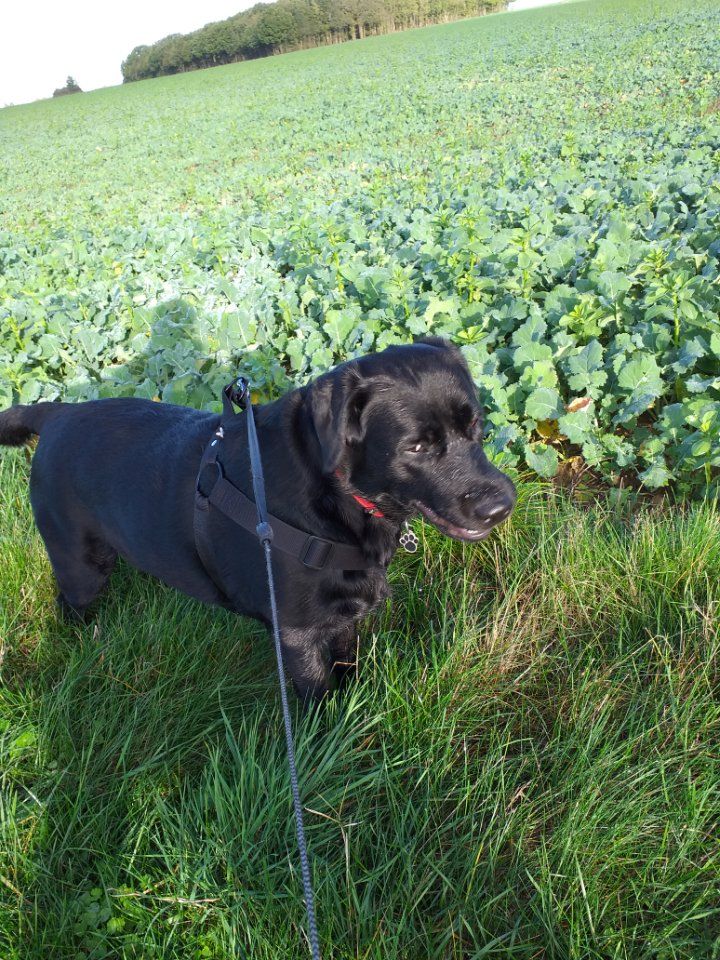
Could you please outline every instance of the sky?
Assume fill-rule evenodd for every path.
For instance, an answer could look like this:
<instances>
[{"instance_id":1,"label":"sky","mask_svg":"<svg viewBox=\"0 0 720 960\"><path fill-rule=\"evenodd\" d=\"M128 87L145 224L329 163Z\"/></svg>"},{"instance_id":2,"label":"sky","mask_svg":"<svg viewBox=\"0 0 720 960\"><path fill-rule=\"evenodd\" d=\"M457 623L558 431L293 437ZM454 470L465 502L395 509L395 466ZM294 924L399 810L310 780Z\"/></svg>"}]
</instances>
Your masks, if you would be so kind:
<instances>
[{"instance_id":1,"label":"sky","mask_svg":"<svg viewBox=\"0 0 720 960\"><path fill-rule=\"evenodd\" d=\"M122 83L121 62L135 46L154 42L171 33L184 33L198 28L209 22L226 18L252 5L256 0L163 0L122 0L116 3L105 0L0 0L0 107L12 103L17 104L51 96L55 88L64 86L68 75L72 75L84 91Z\"/></svg>"},{"instance_id":2,"label":"sky","mask_svg":"<svg viewBox=\"0 0 720 960\"><path fill-rule=\"evenodd\" d=\"M172 33L186 33L213 21L221 20L253 5L256 0L164 0L123 0L116 2L105 0L0 0L0 106L23 103L51 96L55 88L64 86L67 76L71 74L84 91L122 83L121 62L136 45L152 43ZM542 5L553 0L512 0L511 9Z\"/></svg>"}]
</instances>

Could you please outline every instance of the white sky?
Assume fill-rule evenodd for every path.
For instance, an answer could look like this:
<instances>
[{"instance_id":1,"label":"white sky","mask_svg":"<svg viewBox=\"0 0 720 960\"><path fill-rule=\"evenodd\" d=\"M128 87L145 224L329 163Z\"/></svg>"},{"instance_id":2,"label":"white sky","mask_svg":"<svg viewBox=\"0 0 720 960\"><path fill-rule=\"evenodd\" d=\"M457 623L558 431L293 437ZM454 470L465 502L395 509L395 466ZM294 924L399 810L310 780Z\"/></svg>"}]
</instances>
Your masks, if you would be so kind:
<instances>
[{"instance_id":1,"label":"white sky","mask_svg":"<svg viewBox=\"0 0 720 960\"><path fill-rule=\"evenodd\" d=\"M226 18L252 5L254 0L119 0L5 0L0 0L0 107L12 103L20 103L51 96L55 88L64 86L67 76L71 74L84 91L122 83L120 63L136 45L151 43L171 33L184 33L198 28L209 22Z\"/></svg>"}]
</instances>

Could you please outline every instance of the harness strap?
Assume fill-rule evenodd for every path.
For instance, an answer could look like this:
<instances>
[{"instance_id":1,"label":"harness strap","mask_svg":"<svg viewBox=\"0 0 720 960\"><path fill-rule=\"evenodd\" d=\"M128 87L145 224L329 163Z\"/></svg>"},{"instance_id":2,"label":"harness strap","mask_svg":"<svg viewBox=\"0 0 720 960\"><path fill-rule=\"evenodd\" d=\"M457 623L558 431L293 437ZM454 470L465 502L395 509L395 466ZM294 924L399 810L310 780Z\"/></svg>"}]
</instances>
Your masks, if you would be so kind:
<instances>
[{"instance_id":1,"label":"harness strap","mask_svg":"<svg viewBox=\"0 0 720 960\"><path fill-rule=\"evenodd\" d=\"M352 545L339 543L315 536L292 526L268 513L268 518L273 530L273 546L312 569L334 568L344 570L364 570L378 565L367 559L359 548ZM207 501L236 524L253 533L257 525L257 506L223 475L218 475ZM221 469L216 460L217 467Z\"/></svg>"},{"instance_id":2,"label":"harness strap","mask_svg":"<svg viewBox=\"0 0 720 960\"><path fill-rule=\"evenodd\" d=\"M240 527L256 536L257 505L225 477L222 465L218 458L224 431L222 424L206 446L197 475L193 524L196 545L201 561L221 592L222 579L217 572L207 528L210 505ZM366 570L378 567L377 563L367 558L359 547L315 536L291 525L272 515L267 516L273 530L273 546L310 569Z\"/></svg>"},{"instance_id":3,"label":"harness strap","mask_svg":"<svg viewBox=\"0 0 720 960\"><path fill-rule=\"evenodd\" d=\"M219 427L211 440L207 445L202 456L196 482L194 497L193 530L196 549L205 570L215 584L224 605L232 606L222 587L223 579L218 570L214 559L215 555L208 530L208 523L210 507L208 497L202 493L200 487L201 479L206 467L211 466L216 460L219 441L223 435L223 428Z\"/></svg>"}]
</instances>

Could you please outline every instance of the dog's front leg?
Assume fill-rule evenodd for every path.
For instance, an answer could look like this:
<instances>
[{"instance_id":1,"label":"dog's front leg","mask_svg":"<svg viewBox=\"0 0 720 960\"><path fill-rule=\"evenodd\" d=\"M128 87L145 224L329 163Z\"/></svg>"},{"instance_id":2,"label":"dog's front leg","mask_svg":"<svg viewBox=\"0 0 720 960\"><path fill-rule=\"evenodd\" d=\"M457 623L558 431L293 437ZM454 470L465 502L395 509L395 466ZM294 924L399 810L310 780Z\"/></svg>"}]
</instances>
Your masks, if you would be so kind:
<instances>
[{"instance_id":1,"label":"dog's front leg","mask_svg":"<svg viewBox=\"0 0 720 960\"><path fill-rule=\"evenodd\" d=\"M298 629L286 628L281 631L281 644L285 668L292 681L298 696L305 704L313 700L320 701L331 691L333 685L328 649L327 633L316 629Z\"/></svg>"},{"instance_id":2,"label":"dog's front leg","mask_svg":"<svg viewBox=\"0 0 720 960\"><path fill-rule=\"evenodd\" d=\"M331 671L338 690L342 690L350 679L354 678L357 671L358 637L355 622L351 623L334 634L329 645L331 664Z\"/></svg>"}]
</instances>

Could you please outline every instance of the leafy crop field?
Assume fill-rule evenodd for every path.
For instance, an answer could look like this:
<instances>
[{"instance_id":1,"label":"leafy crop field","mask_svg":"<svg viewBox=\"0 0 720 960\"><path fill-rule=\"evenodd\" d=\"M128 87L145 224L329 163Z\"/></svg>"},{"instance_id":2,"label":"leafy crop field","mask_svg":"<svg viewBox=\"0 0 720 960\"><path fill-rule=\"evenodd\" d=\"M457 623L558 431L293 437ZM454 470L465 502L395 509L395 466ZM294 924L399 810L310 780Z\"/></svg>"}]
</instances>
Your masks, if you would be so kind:
<instances>
[{"instance_id":1,"label":"leafy crop field","mask_svg":"<svg viewBox=\"0 0 720 960\"><path fill-rule=\"evenodd\" d=\"M327 369L334 361L430 330L462 341L490 413L491 447L512 463L524 463L543 477L590 468L615 485L673 486L685 493L715 485L720 463L720 10L714 1L627 3L621 0L499 16L164 79L0 112L2 218L0 224L0 403L65 395L80 398L128 393L211 406L230 368L249 367L262 396Z\"/></svg>"},{"instance_id":2,"label":"leafy crop field","mask_svg":"<svg viewBox=\"0 0 720 960\"><path fill-rule=\"evenodd\" d=\"M720 526L716 503L720 455L720 7L710 0L590 0L319 49L0 111L0 403L127 394L212 406L231 370L249 371L260 397L270 397L350 356L431 330L462 343L488 410L488 446L520 482L517 512L487 542L463 547L418 524L424 550L391 566L394 602L363 626L359 680L350 697L317 716L295 717L324 957L371 960L720 960ZM92 622L76 627L57 620L51 572L29 511L25 451L0 453L0 956L8 960L299 959L308 953L272 650L258 626L191 601L120 564ZM546 482L590 477L610 494L589 505ZM667 490L667 498L637 506L632 488Z\"/></svg>"}]
</instances>

